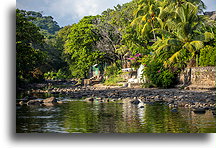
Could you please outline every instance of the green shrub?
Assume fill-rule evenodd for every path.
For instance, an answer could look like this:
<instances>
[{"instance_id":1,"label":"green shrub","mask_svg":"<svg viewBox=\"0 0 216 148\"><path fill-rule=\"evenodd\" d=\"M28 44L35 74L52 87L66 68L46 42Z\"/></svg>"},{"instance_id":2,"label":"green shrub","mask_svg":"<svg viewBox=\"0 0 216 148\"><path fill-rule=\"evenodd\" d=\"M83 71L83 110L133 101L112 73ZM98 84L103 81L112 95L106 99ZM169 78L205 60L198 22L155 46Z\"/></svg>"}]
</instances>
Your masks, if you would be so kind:
<instances>
[{"instance_id":1,"label":"green shrub","mask_svg":"<svg viewBox=\"0 0 216 148\"><path fill-rule=\"evenodd\" d=\"M199 58L198 62L199 62L198 66L216 66L216 56L215 58L216 54L216 50L215 47L213 47L208 45L206 46L202 49L201 48Z\"/></svg>"},{"instance_id":2,"label":"green shrub","mask_svg":"<svg viewBox=\"0 0 216 148\"><path fill-rule=\"evenodd\" d=\"M162 88L167 88L172 87L175 83L175 74L168 69L165 69L162 63L160 62L152 61L148 63L144 69L144 73L143 74L147 77L148 81L149 81L147 86L154 86ZM144 87L146 87L145 84Z\"/></svg>"},{"instance_id":3,"label":"green shrub","mask_svg":"<svg viewBox=\"0 0 216 148\"><path fill-rule=\"evenodd\" d=\"M121 60L117 61L114 63L110 65L105 68L104 75L109 77L112 76L116 76L120 74L121 72L121 61L119 61Z\"/></svg>"},{"instance_id":4,"label":"green shrub","mask_svg":"<svg viewBox=\"0 0 216 148\"><path fill-rule=\"evenodd\" d=\"M45 73L44 74L44 78L50 80L62 80L67 78L67 77L61 70L60 68L58 71L59 72L53 72L53 71Z\"/></svg>"}]
</instances>

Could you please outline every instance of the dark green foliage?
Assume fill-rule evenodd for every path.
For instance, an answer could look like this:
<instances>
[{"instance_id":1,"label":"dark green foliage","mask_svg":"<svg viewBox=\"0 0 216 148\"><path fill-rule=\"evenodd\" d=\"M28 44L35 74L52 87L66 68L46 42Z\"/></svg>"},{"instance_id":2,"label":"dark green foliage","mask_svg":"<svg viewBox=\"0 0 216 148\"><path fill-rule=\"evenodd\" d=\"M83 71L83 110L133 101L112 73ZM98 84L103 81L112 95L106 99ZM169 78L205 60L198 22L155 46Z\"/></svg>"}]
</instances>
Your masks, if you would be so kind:
<instances>
[{"instance_id":1,"label":"dark green foliage","mask_svg":"<svg viewBox=\"0 0 216 148\"><path fill-rule=\"evenodd\" d=\"M216 66L216 47L208 46L208 45L206 46L202 49L200 50L199 61L199 66Z\"/></svg>"},{"instance_id":2,"label":"dark green foliage","mask_svg":"<svg viewBox=\"0 0 216 148\"><path fill-rule=\"evenodd\" d=\"M116 83L121 82L125 80L121 77L122 69L121 71L122 65L122 64L120 60L117 60L117 61L111 64L105 68L104 74L107 78L104 82L105 85L113 86L118 85L118 86L120 85Z\"/></svg>"},{"instance_id":3,"label":"dark green foliage","mask_svg":"<svg viewBox=\"0 0 216 148\"><path fill-rule=\"evenodd\" d=\"M58 30L59 32L60 28L56 21L54 21L52 16L43 16L40 12L28 11L26 13L27 15L32 17L36 19L33 19L32 21L36 26L40 27L42 32L44 33L42 34L47 34L47 35L49 34L54 35Z\"/></svg>"},{"instance_id":4,"label":"dark green foliage","mask_svg":"<svg viewBox=\"0 0 216 148\"><path fill-rule=\"evenodd\" d=\"M65 45L64 54L65 58L69 65L69 68L73 77L80 78L86 78L90 69L91 66L98 63L98 64L103 60L101 60L103 57L103 53L99 51L96 47L96 43L99 39L99 38L94 32L95 29L93 23L95 17L91 16L87 17L85 17L77 24L72 25L71 29L70 27L70 32L68 36L68 40L67 40Z\"/></svg>"},{"instance_id":5,"label":"dark green foliage","mask_svg":"<svg viewBox=\"0 0 216 148\"><path fill-rule=\"evenodd\" d=\"M38 27L40 28L40 32L47 38L49 38L47 39L53 38L55 33L60 30L60 26L58 25L56 21L54 21L52 16L43 16L40 12L30 11L21 10L20 12L34 24Z\"/></svg>"},{"instance_id":6,"label":"dark green foliage","mask_svg":"<svg viewBox=\"0 0 216 148\"><path fill-rule=\"evenodd\" d=\"M70 26L66 26L61 29L51 16L44 16L39 12L19 10L20 15L22 15L25 23L22 27L17 23L19 30L17 32L17 47L23 54L27 55L24 59L22 55L17 56L18 63L17 64L18 69L27 68L31 68L21 72L21 70L18 71L19 75L23 76L27 74L31 77L27 71L42 73L46 72L46 79L52 74L56 75L59 73L60 77L63 75L68 78L87 78L91 67L96 64L109 65L105 70L105 75L114 79L119 73L125 60L139 54L139 58L136 57L130 64L136 68L142 63L148 65L145 69L145 74L153 86L167 88L172 86L175 82L175 77L177 73L187 66L194 66L195 60L199 66L215 66L215 21L198 14L205 7L201 0L167 0L163 1L149 0L134 0L130 2L122 5L118 5L112 9L108 9L100 15L94 16L86 16L77 23ZM35 23L40 29L35 27Z\"/></svg>"},{"instance_id":7,"label":"dark green foliage","mask_svg":"<svg viewBox=\"0 0 216 148\"><path fill-rule=\"evenodd\" d=\"M163 63L156 61L151 61L149 62L148 62L144 70L144 75L147 76L148 81L150 82L147 82L153 85L151 86L154 86L162 88L168 88L173 86L175 82L175 77L174 73L169 70L170 69L166 69L163 67Z\"/></svg>"},{"instance_id":8,"label":"dark green foliage","mask_svg":"<svg viewBox=\"0 0 216 148\"><path fill-rule=\"evenodd\" d=\"M43 37L39 32L39 28L35 26L32 22L29 22L29 21L26 17L21 11L17 9L16 12L16 72L17 82L20 83L26 81L31 81L36 79L40 79L43 73L43 65L44 65L46 61L45 60L47 56L46 53L41 50L42 47L44 42L43 41Z\"/></svg>"},{"instance_id":9,"label":"dark green foliage","mask_svg":"<svg viewBox=\"0 0 216 148\"><path fill-rule=\"evenodd\" d=\"M105 68L105 72L104 75L109 77L112 76L116 76L120 74L121 72L121 61L119 60L115 62Z\"/></svg>"},{"instance_id":10,"label":"dark green foliage","mask_svg":"<svg viewBox=\"0 0 216 148\"><path fill-rule=\"evenodd\" d=\"M44 78L50 80L63 80L67 78L67 74L66 74L60 69L59 68L58 72L53 72L53 71L45 73L44 74Z\"/></svg>"},{"instance_id":11,"label":"dark green foliage","mask_svg":"<svg viewBox=\"0 0 216 148\"><path fill-rule=\"evenodd\" d=\"M66 71L67 75L68 73L68 66L64 59L62 55L64 48L64 41L66 40L62 39L68 36L63 37L60 35L63 31L59 31L60 29L60 28L56 21L55 22L51 16L44 16L39 12L30 11L26 11L22 10L22 13L26 15L24 16L28 19L30 19L29 21L36 25L36 26L40 28L40 33L44 36L45 40L44 41L42 50L48 55L46 59L47 63L44 67L44 71L52 71L56 72L60 70L60 69ZM58 32L58 30L60 33L56 33Z\"/></svg>"}]
</instances>

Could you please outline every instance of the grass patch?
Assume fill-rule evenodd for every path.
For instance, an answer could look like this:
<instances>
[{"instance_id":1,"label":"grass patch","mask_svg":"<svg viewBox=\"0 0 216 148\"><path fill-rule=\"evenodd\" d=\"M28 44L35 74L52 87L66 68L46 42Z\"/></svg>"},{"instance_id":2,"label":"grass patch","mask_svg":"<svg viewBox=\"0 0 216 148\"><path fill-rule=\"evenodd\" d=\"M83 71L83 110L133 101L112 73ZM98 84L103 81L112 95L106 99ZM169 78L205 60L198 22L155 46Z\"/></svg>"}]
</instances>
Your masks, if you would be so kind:
<instances>
[{"instance_id":1,"label":"grass patch","mask_svg":"<svg viewBox=\"0 0 216 148\"><path fill-rule=\"evenodd\" d=\"M104 85L111 86L121 86L124 84L117 84L120 82L124 81L124 79L118 75L116 76L111 76L107 79L105 80Z\"/></svg>"}]
</instances>

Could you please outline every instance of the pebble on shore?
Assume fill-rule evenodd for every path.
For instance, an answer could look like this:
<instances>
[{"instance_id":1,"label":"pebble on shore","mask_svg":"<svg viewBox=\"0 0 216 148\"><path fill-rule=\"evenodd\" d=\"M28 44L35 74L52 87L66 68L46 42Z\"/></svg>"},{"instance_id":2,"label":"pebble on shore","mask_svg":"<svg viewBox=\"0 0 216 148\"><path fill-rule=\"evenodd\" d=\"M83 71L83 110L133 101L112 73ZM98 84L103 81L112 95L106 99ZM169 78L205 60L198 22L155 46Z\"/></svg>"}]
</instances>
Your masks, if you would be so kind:
<instances>
[{"instance_id":1,"label":"pebble on shore","mask_svg":"<svg viewBox=\"0 0 216 148\"><path fill-rule=\"evenodd\" d=\"M201 108L214 110L216 106L215 104L216 100L216 92L214 91L200 91L192 90L194 91L189 90L171 89L158 89L152 88L154 89L142 88L125 88L118 87L120 88L97 87L92 87L88 86L88 87L63 88L55 88L44 90L33 90L30 92L44 93L51 92L49 93L54 93L58 94L59 93L67 95L70 95L71 98L86 98L85 101L90 102L97 101L102 103L105 102L112 102L122 100L129 99L132 104L138 104L141 102L145 103L160 102L165 102L169 105L170 109L179 107L192 108ZM53 97L51 97L46 99L41 103L58 103L56 99ZM40 104L36 101L31 101L27 103L30 104ZM23 100L18 103L22 105L26 103L27 102Z\"/></svg>"}]
</instances>

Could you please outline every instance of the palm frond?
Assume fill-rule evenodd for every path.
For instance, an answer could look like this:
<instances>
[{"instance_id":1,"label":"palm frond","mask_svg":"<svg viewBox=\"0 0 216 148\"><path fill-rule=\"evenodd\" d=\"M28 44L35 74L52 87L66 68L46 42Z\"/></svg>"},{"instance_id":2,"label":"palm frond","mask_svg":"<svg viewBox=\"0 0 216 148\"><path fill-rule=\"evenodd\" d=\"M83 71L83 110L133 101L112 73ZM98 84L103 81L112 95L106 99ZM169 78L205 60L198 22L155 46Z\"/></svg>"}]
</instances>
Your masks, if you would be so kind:
<instances>
[{"instance_id":1,"label":"palm frond","mask_svg":"<svg viewBox=\"0 0 216 148\"><path fill-rule=\"evenodd\" d=\"M192 53L193 52L194 52L193 46L188 42L186 42L182 47Z\"/></svg>"},{"instance_id":2,"label":"palm frond","mask_svg":"<svg viewBox=\"0 0 216 148\"><path fill-rule=\"evenodd\" d=\"M169 63L173 63L177 61L179 57L180 53L180 50L175 53L168 59Z\"/></svg>"},{"instance_id":3,"label":"palm frond","mask_svg":"<svg viewBox=\"0 0 216 148\"><path fill-rule=\"evenodd\" d=\"M156 17L156 18L160 25L160 28L163 29L165 24L159 17Z\"/></svg>"},{"instance_id":4,"label":"palm frond","mask_svg":"<svg viewBox=\"0 0 216 148\"><path fill-rule=\"evenodd\" d=\"M142 18L141 16L136 18L131 22L131 24L129 25L133 26L138 25L136 24L140 24L139 23Z\"/></svg>"},{"instance_id":5,"label":"palm frond","mask_svg":"<svg viewBox=\"0 0 216 148\"><path fill-rule=\"evenodd\" d=\"M193 46L195 50L199 50L204 47L204 45L202 41L191 41L193 42L189 42L191 43L189 44Z\"/></svg>"},{"instance_id":6,"label":"palm frond","mask_svg":"<svg viewBox=\"0 0 216 148\"><path fill-rule=\"evenodd\" d=\"M146 22L147 20L147 18L148 14L144 14L146 15L142 16L142 21Z\"/></svg>"},{"instance_id":7,"label":"palm frond","mask_svg":"<svg viewBox=\"0 0 216 148\"><path fill-rule=\"evenodd\" d=\"M208 42L213 39L214 39L214 33L209 32L205 32L204 34L205 38L205 40L203 41Z\"/></svg>"},{"instance_id":8,"label":"palm frond","mask_svg":"<svg viewBox=\"0 0 216 148\"><path fill-rule=\"evenodd\" d=\"M144 35L149 31L149 23L145 23L141 31L141 34Z\"/></svg>"}]
</instances>

